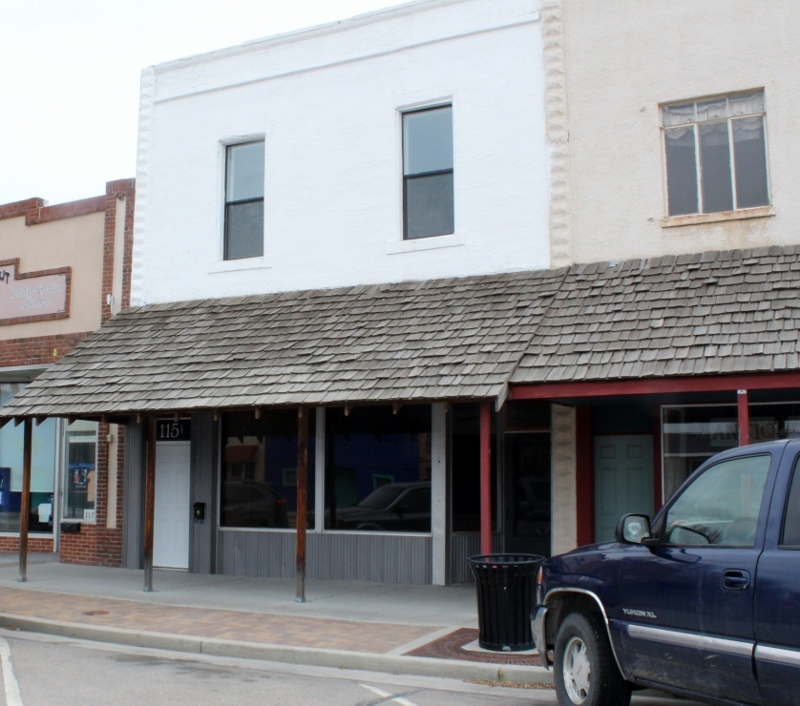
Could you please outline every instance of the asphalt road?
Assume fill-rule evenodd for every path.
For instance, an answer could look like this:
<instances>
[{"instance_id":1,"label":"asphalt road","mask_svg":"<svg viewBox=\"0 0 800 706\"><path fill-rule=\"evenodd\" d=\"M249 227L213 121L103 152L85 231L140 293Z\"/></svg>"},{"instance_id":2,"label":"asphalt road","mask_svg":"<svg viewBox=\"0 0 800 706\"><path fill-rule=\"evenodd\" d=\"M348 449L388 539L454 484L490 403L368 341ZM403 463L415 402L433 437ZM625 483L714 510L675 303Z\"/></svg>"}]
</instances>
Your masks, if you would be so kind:
<instances>
[{"instance_id":1,"label":"asphalt road","mask_svg":"<svg viewBox=\"0 0 800 706\"><path fill-rule=\"evenodd\" d=\"M414 677L297 666L248 660L191 655L0 630L0 656L5 706L130 706L180 704L227 706L247 704L321 706L480 706L534 706L557 703L552 689L509 688L427 677ZM635 696L635 706L692 706L692 702L675 700L651 694Z\"/></svg>"}]
</instances>

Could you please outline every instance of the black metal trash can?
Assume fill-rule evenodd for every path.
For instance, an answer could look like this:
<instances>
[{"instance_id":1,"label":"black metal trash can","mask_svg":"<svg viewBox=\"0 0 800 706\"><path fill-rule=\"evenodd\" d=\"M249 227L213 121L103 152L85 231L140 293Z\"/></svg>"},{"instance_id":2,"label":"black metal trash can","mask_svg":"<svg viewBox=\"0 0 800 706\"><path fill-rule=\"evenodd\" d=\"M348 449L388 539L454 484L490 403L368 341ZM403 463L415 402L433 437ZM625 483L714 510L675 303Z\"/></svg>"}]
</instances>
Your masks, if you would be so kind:
<instances>
[{"instance_id":1,"label":"black metal trash can","mask_svg":"<svg viewBox=\"0 0 800 706\"><path fill-rule=\"evenodd\" d=\"M533 649L534 643L531 628L531 612L533 605L535 576L544 557L532 554L509 553L469 556L468 561L476 580L479 623L479 644L481 648L496 651L512 652Z\"/></svg>"}]
</instances>

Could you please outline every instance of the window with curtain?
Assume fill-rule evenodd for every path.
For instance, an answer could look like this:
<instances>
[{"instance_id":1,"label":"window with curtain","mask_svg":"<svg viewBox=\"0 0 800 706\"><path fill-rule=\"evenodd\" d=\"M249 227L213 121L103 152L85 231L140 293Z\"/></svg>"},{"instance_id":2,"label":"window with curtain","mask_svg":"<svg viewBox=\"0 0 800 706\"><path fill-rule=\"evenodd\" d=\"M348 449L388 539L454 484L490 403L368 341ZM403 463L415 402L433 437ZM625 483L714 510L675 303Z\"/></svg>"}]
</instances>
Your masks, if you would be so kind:
<instances>
[{"instance_id":1,"label":"window with curtain","mask_svg":"<svg viewBox=\"0 0 800 706\"><path fill-rule=\"evenodd\" d=\"M759 91L661 106L666 163L667 193L667 211L670 216L730 211L770 205L768 181L765 127L765 107L763 91Z\"/></svg>"}]
</instances>

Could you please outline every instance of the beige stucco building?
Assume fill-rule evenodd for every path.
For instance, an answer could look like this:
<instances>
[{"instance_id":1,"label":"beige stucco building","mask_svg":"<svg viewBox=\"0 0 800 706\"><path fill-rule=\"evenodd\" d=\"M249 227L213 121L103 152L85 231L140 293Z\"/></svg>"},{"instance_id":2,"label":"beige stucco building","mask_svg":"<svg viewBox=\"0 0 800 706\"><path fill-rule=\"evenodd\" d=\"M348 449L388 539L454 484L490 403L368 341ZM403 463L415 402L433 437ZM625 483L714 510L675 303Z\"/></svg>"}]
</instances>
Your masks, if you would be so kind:
<instances>
[{"instance_id":1,"label":"beige stucco building","mask_svg":"<svg viewBox=\"0 0 800 706\"><path fill-rule=\"evenodd\" d=\"M766 440L791 432L798 393L794 378L779 383L769 376L785 372L787 358L744 362L746 355L792 354L794 343L771 343L765 331L784 327L784 337L792 335L790 321L772 321L761 292L782 286L784 251L766 247L796 245L800 238L800 202L794 197L800 178L795 154L798 140L796 110L800 89L794 44L800 22L800 6L790 0L760 3L749 0L620 0L604 4L589 0L552 0L543 10L548 138L551 148L551 266L591 263L586 279L597 277L595 298L582 299L576 291L575 319L561 340L575 362L568 389L551 387L553 443L553 551L610 536L612 518L626 511L657 509L684 475L715 451L746 438ZM650 314L650 334L643 336L630 321L649 297L640 285L657 270L674 288ZM764 376L751 382L721 377L717 391L702 374L737 372L722 359L738 355L742 370ZM658 364L671 356L673 371L688 376L658 389ZM669 352L652 350L653 340L671 325L677 335ZM629 286L627 301L616 309L607 305L612 280L619 294ZM687 299L687 292L701 284L691 274L705 270L708 288ZM527 393L542 398L549 394L544 383ZM691 461L678 473L674 468L681 453ZM723 284L716 273L730 265L730 279ZM635 452L637 462L609 460ZM520 383L534 380L519 371L514 378Z\"/></svg>"},{"instance_id":2,"label":"beige stucco building","mask_svg":"<svg viewBox=\"0 0 800 706\"><path fill-rule=\"evenodd\" d=\"M798 135L796 109L800 88L800 77L796 69L795 29L800 25L800 5L790 0L755 3L751 0L671 0L667 3L632 0L598 3L591 0L563 0L563 49L568 127L569 180L560 191L568 190L572 257L576 263L796 243L800 224L800 204L793 193L799 177L795 155ZM758 207L711 207L715 212L670 216L663 108L716 98L762 95L764 104L753 112L763 115L766 145L767 203ZM716 109L699 116L707 125L726 116ZM735 179L735 149L731 161Z\"/></svg>"}]
</instances>

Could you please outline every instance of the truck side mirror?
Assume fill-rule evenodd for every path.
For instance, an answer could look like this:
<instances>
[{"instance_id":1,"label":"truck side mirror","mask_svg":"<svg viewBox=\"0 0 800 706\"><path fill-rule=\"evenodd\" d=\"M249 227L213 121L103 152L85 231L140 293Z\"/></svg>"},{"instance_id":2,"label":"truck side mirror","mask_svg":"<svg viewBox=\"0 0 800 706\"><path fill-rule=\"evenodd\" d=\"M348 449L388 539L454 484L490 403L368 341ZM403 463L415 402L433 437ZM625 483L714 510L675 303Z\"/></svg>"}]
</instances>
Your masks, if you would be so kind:
<instances>
[{"instance_id":1,"label":"truck side mirror","mask_svg":"<svg viewBox=\"0 0 800 706\"><path fill-rule=\"evenodd\" d=\"M615 533L615 538L617 542L627 544L642 544L652 537L650 522L650 518L646 515L640 514L629 514L622 517L617 526Z\"/></svg>"}]
</instances>

